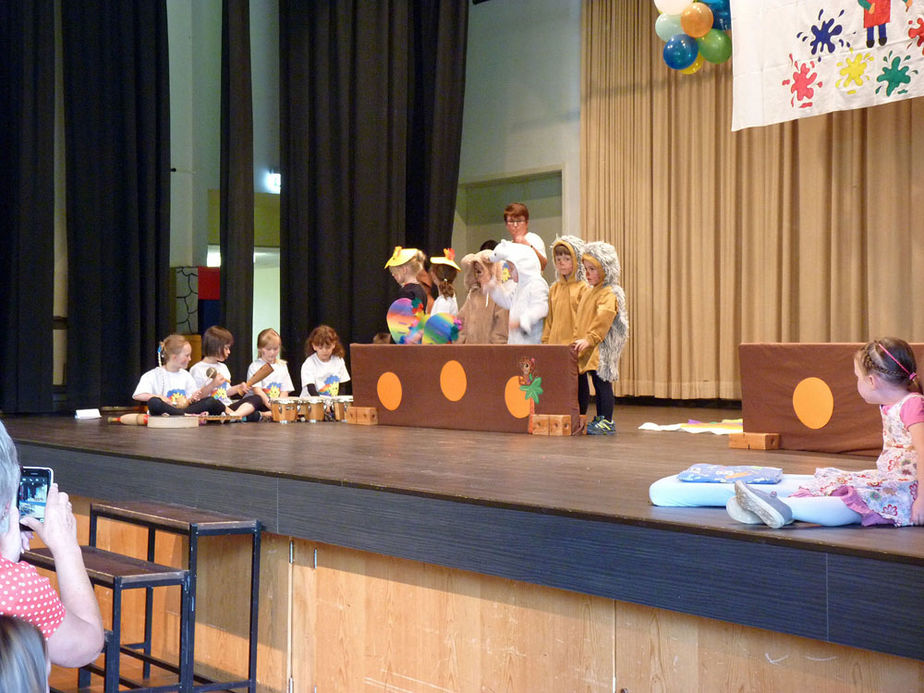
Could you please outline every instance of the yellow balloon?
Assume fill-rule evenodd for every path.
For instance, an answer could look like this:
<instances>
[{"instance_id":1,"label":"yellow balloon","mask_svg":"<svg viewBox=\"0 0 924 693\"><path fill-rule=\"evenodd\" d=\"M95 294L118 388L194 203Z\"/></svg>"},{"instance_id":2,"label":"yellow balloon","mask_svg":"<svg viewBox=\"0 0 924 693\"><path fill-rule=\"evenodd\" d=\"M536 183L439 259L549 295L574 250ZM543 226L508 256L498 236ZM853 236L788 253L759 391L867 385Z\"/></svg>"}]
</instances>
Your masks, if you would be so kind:
<instances>
[{"instance_id":1,"label":"yellow balloon","mask_svg":"<svg viewBox=\"0 0 924 693\"><path fill-rule=\"evenodd\" d=\"M692 2L681 12L681 26L686 34L694 38L699 38L703 36L712 29L714 19L712 11L709 6L702 2Z\"/></svg>"},{"instance_id":2,"label":"yellow balloon","mask_svg":"<svg viewBox=\"0 0 924 693\"><path fill-rule=\"evenodd\" d=\"M680 71L683 74L693 74L699 71L704 64L705 60L702 54L698 52L696 59L691 65L684 69Z\"/></svg>"}]
</instances>

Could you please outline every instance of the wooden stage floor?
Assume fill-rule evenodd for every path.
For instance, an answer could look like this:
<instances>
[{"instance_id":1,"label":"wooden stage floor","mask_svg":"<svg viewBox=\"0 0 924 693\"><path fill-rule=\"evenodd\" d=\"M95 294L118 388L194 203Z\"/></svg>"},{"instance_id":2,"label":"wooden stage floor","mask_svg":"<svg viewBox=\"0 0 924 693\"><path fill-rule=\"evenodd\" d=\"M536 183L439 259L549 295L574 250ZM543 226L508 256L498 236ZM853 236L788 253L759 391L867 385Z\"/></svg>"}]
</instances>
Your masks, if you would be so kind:
<instances>
[{"instance_id":1,"label":"wooden stage floor","mask_svg":"<svg viewBox=\"0 0 924 693\"><path fill-rule=\"evenodd\" d=\"M21 450L22 463L53 465L61 488L78 495L109 500L131 497L178 502L259 517L267 531L621 599L923 659L920 590L924 573L924 528L828 528L799 524L775 530L736 523L722 508L658 508L649 504L647 490L652 482L697 462L772 465L791 473L812 473L816 467L835 466L856 471L873 465L871 458L786 451L729 450L726 435L638 431L645 420L661 424L739 417L737 409L616 406L617 436L544 437L516 434L322 423L206 425L198 429L158 430L57 417L8 417L3 420ZM865 610L879 607L873 594L839 627L831 613L853 603L867 579L908 582L908 605L877 634L856 634ZM786 595L767 596L767 604L741 608L755 589L805 591L791 606ZM720 589L740 594L726 604L702 603L702 597ZM567 552L561 566L537 565L546 551ZM895 628L914 634L896 649Z\"/></svg>"}]
</instances>

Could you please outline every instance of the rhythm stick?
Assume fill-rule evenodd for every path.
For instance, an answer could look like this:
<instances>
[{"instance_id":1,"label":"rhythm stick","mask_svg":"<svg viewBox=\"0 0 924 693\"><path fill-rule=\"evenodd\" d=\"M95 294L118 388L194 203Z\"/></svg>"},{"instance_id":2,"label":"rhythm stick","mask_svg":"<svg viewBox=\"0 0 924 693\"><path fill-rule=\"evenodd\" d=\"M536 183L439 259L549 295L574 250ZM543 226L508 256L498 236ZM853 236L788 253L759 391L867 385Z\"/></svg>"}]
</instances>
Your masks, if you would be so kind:
<instances>
[{"instance_id":1,"label":"rhythm stick","mask_svg":"<svg viewBox=\"0 0 924 693\"><path fill-rule=\"evenodd\" d=\"M265 363L253 374L246 382L246 386L251 387L267 377L273 372L273 364Z\"/></svg>"},{"instance_id":2,"label":"rhythm stick","mask_svg":"<svg viewBox=\"0 0 924 693\"><path fill-rule=\"evenodd\" d=\"M124 425L146 425L148 420L148 415L140 413L131 413L118 416L108 417L108 423L120 423Z\"/></svg>"}]
</instances>

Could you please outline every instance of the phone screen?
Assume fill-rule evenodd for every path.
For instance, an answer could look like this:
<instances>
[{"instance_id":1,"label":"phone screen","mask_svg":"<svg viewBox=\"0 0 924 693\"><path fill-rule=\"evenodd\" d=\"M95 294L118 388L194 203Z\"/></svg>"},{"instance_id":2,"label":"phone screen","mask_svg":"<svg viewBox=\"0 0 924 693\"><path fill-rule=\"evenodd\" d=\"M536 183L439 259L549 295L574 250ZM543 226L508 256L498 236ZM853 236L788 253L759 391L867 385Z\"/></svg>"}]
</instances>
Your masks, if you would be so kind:
<instances>
[{"instance_id":1,"label":"phone screen","mask_svg":"<svg viewBox=\"0 0 924 693\"><path fill-rule=\"evenodd\" d=\"M44 521L48 490L53 480L53 472L51 468L43 467L22 467L18 499L18 507L21 516L29 516L34 517L40 521Z\"/></svg>"}]
</instances>

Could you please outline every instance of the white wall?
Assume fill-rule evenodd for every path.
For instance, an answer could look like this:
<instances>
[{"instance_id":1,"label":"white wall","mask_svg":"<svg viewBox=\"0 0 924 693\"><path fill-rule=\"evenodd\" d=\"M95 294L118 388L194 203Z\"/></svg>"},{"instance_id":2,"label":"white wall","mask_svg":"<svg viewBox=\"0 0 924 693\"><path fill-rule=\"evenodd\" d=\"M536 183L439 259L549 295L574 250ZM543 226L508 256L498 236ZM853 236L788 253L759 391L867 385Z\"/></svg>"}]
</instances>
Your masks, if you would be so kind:
<instances>
[{"instance_id":1,"label":"white wall","mask_svg":"<svg viewBox=\"0 0 924 693\"><path fill-rule=\"evenodd\" d=\"M562 232L580 235L580 39L581 3L577 0L492 0L470 7L460 178L462 185L541 171L562 170Z\"/></svg>"}]
</instances>

